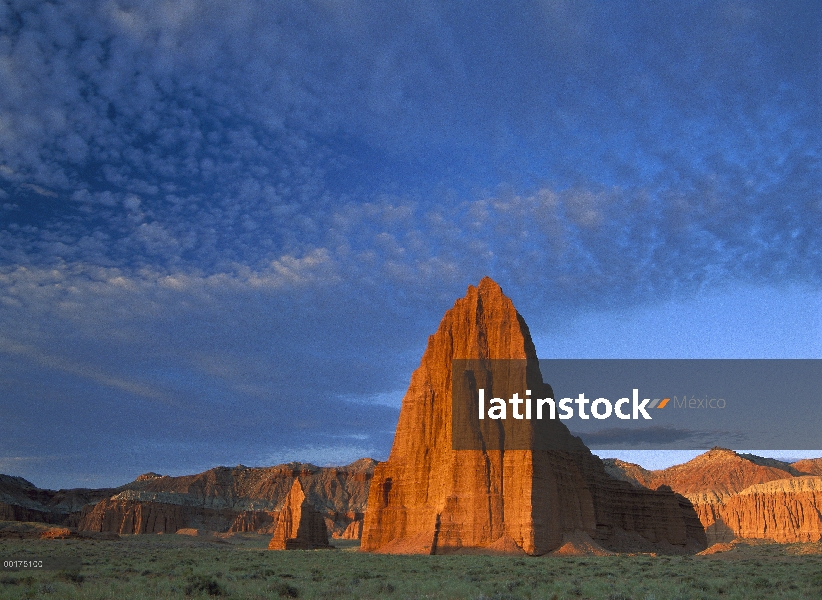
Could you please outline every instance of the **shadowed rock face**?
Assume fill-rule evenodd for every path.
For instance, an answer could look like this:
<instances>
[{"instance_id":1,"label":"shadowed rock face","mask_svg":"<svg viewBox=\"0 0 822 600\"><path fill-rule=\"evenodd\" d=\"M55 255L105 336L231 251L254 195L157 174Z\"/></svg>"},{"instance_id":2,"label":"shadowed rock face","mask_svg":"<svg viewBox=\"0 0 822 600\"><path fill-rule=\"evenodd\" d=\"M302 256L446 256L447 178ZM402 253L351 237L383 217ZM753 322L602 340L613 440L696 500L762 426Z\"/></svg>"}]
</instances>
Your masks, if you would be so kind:
<instances>
[{"instance_id":1,"label":"shadowed rock face","mask_svg":"<svg viewBox=\"0 0 822 600\"><path fill-rule=\"evenodd\" d=\"M537 555L561 547L564 533L583 532L608 549L683 552L705 548L705 534L688 500L668 490L656 491L640 489L607 476L602 463L559 421L542 420L527 435L550 442L551 450L452 450L452 359L521 359L528 365L517 376L521 378L519 389L553 395L543 383L528 326L496 283L486 278L448 311L428 345L404 399L390 459L376 468L369 495L361 548L366 551L406 553L442 553L486 549L497 552L500 548Z\"/></svg>"},{"instance_id":2,"label":"shadowed rock face","mask_svg":"<svg viewBox=\"0 0 822 600\"><path fill-rule=\"evenodd\" d=\"M278 515L276 511L243 511L236 516L229 530L232 533L254 533L271 532L275 526Z\"/></svg>"},{"instance_id":3,"label":"shadowed rock face","mask_svg":"<svg viewBox=\"0 0 822 600\"><path fill-rule=\"evenodd\" d=\"M284 505L279 514L276 528L268 547L271 550L307 549L328 548L328 533L324 518L306 498L299 480L295 480Z\"/></svg>"},{"instance_id":4,"label":"shadowed rock face","mask_svg":"<svg viewBox=\"0 0 822 600\"><path fill-rule=\"evenodd\" d=\"M333 536L339 539L350 540L360 540L362 535L363 519L352 520L352 521L346 529L340 534Z\"/></svg>"},{"instance_id":5,"label":"shadowed rock face","mask_svg":"<svg viewBox=\"0 0 822 600\"><path fill-rule=\"evenodd\" d=\"M0 520L38 522L71 526L76 525L83 507L89 504L97 502L117 492L112 489L86 489L82 488L56 491L38 488L23 478L0 474Z\"/></svg>"}]
</instances>

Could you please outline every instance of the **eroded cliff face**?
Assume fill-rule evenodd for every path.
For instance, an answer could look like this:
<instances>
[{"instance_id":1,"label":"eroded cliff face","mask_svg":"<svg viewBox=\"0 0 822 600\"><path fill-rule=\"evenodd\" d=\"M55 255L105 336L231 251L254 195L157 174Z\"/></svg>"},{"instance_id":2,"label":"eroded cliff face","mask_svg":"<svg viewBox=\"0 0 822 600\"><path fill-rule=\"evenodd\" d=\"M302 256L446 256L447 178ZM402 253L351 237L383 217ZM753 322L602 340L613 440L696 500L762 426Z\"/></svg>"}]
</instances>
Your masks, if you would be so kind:
<instances>
[{"instance_id":1,"label":"eroded cliff face","mask_svg":"<svg viewBox=\"0 0 822 600\"><path fill-rule=\"evenodd\" d=\"M472 549L514 549L531 554L543 554L562 546L564 533L584 532L603 546L620 550L695 551L705 547L704 533L689 502L669 490L655 491L640 489L607 476L603 465L559 420L542 420L527 435L550 441L551 450L452 450L452 360L457 359L520 359L528 366L510 376L522 378L518 389L553 395L543 384L528 326L496 283L486 277L446 313L436 333L432 335L403 401L390 459L376 467L363 528L362 550L404 553L444 553ZM503 447L486 437L479 443L479 448ZM505 436L508 432L501 429L492 435ZM491 380L491 373L479 375ZM475 435L489 436L486 430Z\"/></svg>"},{"instance_id":2,"label":"eroded cliff face","mask_svg":"<svg viewBox=\"0 0 822 600\"><path fill-rule=\"evenodd\" d=\"M624 478L649 487L665 484L687 497L692 503L703 527L709 544L724 543L741 538L767 539L781 543L814 542L822 540L822 477L803 475L809 472L813 473L820 462L817 458L789 464L776 460L715 448L684 464L657 471L646 471L634 464L607 459L616 477Z\"/></svg>"},{"instance_id":3,"label":"eroded cliff face","mask_svg":"<svg viewBox=\"0 0 822 600\"><path fill-rule=\"evenodd\" d=\"M219 467L196 475L173 477L146 474L94 505L86 506L77 519L77 527L82 531L108 531L120 534L171 533L184 528L203 529L218 532L240 532L273 533L281 509L295 482L299 481L307 499L327 520L330 531L341 535L357 517L364 512L370 482L376 462L370 459L362 459L343 467L318 467L305 463L294 463L267 468Z\"/></svg>"},{"instance_id":4,"label":"eroded cliff face","mask_svg":"<svg viewBox=\"0 0 822 600\"><path fill-rule=\"evenodd\" d=\"M135 501L122 496L113 496L85 509L77 527L79 531L109 532L128 535L137 534L176 533L179 529L191 528L215 531L226 531L237 515L233 511L226 509L211 509L188 505L146 501Z\"/></svg>"},{"instance_id":5,"label":"eroded cliff face","mask_svg":"<svg viewBox=\"0 0 822 600\"><path fill-rule=\"evenodd\" d=\"M145 533L172 533L181 528L206 529L217 532L243 532L272 533L281 507L295 480L299 479L309 500L327 520L329 530L338 535L347 531L352 522L362 519L368 495L368 489L376 461L364 458L342 467L319 467L306 463L293 463L264 468L218 467L199 474L176 477L147 473L119 488L51 490L41 489L22 478L0 474L0 520L41 522L77 528L81 531L89 531L134 534Z\"/></svg>"},{"instance_id":6,"label":"eroded cliff face","mask_svg":"<svg viewBox=\"0 0 822 600\"><path fill-rule=\"evenodd\" d=\"M236 515L234 521L228 531L230 533L272 533L276 525L277 519L279 513L275 511L243 511Z\"/></svg>"},{"instance_id":7,"label":"eroded cliff face","mask_svg":"<svg viewBox=\"0 0 822 600\"><path fill-rule=\"evenodd\" d=\"M352 521L342 533L332 536L338 539L351 540L358 540L362 538L363 519L361 518Z\"/></svg>"},{"instance_id":8,"label":"eroded cliff face","mask_svg":"<svg viewBox=\"0 0 822 600\"><path fill-rule=\"evenodd\" d=\"M747 455L741 455L731 450L715 448L681 465L676 465L660 471L655 471L649 483L650 487L665 485L701 504L706 502L720 500L735 494L753 485L791 477L797 472L788 464Z\"/></svg>"}]
</instances>

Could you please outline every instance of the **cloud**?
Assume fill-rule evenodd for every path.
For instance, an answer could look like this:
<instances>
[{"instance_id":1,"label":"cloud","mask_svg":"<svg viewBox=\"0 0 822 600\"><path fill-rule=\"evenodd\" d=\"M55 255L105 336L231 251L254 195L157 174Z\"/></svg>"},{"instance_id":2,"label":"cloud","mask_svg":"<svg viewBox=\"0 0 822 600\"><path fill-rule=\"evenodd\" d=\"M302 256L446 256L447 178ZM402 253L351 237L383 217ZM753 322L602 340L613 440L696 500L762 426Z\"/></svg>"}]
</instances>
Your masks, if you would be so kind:
<instances>
[{"instance_id":1,"label":"cloud","mask_svg":"<svg viewBox=\"0 0 822 600\"><path fill-rule=\"evenodd\" d=\"M110 407L120 402L144 409L156 397L191 408L232 404L265 414L265 401L279 403L310 380L323 398L361 406L403 388L432 327L466 286L490 274L550 333L550 315L618 309L700 294L716 285L818 286L822 218L818 74L814 4L769 2L609 7L587 2L514 2L474 6L361 2L173 2L150 0L47 4L20 0L0 8L0 240L0 324L5 346L1 357L21 373L0 397L1 408L21 397L56 396L70 404L89 390L89 414L101 409L119 428L124 421ZM276 445L302 447L278 432ZM176 412L167 422L185 428ZM344 431L357 433L354 418Z\"/></svg>"},{"instance_id":2,"label":"cloud","mask_svg":"<svg viewBox=\"0 0 822 600\"><path fill-rule=\"evenodd\" d=\"M13 355L23 357L47 370L58 370L130 394L153 400L162 401L166 400L161 394L147 386L138 384L116 377L112 377L95 366L82 364L59 356L50 355L32 346L17 343L0 336L0 354Z\"/></svg>"}]
</instances>

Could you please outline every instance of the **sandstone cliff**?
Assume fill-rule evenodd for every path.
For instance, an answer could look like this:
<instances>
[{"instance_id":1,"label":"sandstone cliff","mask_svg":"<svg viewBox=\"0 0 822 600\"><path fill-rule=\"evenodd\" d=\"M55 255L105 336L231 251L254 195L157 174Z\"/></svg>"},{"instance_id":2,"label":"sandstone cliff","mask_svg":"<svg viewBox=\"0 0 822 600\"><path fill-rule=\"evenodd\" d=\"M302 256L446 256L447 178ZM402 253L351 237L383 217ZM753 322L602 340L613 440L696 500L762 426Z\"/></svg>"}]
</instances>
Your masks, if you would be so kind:
<instances>
[{"instance_id":1,"label":"sandstone cliff","mask_svg":"<svg viewBox=\"0 0 822 600\"><path fill-rule=\"evenodd\" d=\"M319 467L306 463L293 463L264 468L220 467L195 475L171 477L148 473L119 488L59 490L44 490L19 477L0 475L0 520L43 522L77 528L82 531L122 533L144 533L173 532L180 528L208 529L214 531L272 533L278 512L295 480L299 479L310 502L328 519L329 529L341 536L364 511L370 482L376 462L366 458L342 467Z\"/></svg>"},{"instance_id":2,"label":"sandstone cliff","mask_svg":"<svg viewBox=\"0 0 822 600\"><path fill-rule=\"evenodd\" d=\"M741 455L731 450L715 448L683 464L654 472L650 482L651 488L663 484L688 497L694 502L702 503L720 500L753 485L770 481L792 477L797 472L787 464L750 455Z\"/></svg>"},{"instance_id":3,"label":"sandstone cliff","mask_svg":"<svg viewBox=\"0 0 822 600\"><path fill-rule=\"evenodd\" d=\"M370 482L376 462L371 459L361 459L347 466L322 468L306 463L293 463L266 468L220 467L195 475L173 477L145 474L118 494L85 511L78 525L81 530L108 531L119 533L150 533L160 531L174 531L178 528L206 529L217 532L243 532L272 533L279 513L295 481L299 481L309 502L328 520L331 531L342 534L352 522L354 514L364 512Z\"/></svg>"},{"instance_id":4,"label":"sandstone cliff","mask_svg":"<svg viewBox=\"0 0 822 600\"><path fill-rule=\"evenodd\" d=\"M273 533L279 512L273 511L243 511L237 515L228 531L230 533Z\"/></svg>"},{"instance_id":5,"label":"sandstone cliff","mask_svg":"<svg viewBox=\"0 0 822 600\"><path fill-rule=\"evenodd\" d=\"M216 509L182 503L160 502L130 499L129 494L125 492L101 501L95 505L88 505L83 511L77 527L79 531L108 532L119 534L139 534L172 533L184 528L202 529L226 532L237 517L236 512L229 509Z\"/></svg>"},{"instance_id":6,"label":"sandstone cliff","mask_svg":"<svg viewBox=\"0 0 822 600\"><path fill-rule=\"evenodd\" d=\"M324 518L307 498L300 483L299 479L295 479L278 517L276 528L268 547L271 550L286 550L299 549L308 550L329 547L327 530Z\"/></svg>"},{"instance_id":7,"label":"sandstone cliff","mask_svg":"<svg viewBox=\"0 0 822 600\"><path fill-rule=\"evenodd\" d=\"M653 472L645 469L639 465L612 458L607 458L602 460L605 469L608 475L615 479L628 482L636 487L654 488L651 483L654 476Z\"/></svg>"},{"instance_id":8,"label":"sandstone cliff","mask_svg":"<svg viewBox=\"0 0 822 600\"><path fill-rule=\"evenodd\" d=\"M683 552L705 548L705 534L689 502L669 489L658 491L639 489L608 476L603 465L560 421L543 420L524 433L535 441L549 441L550 450L505 449L498 442L511 434L506 423L474 430L479 448L491 447L504 449L452 450L452 360L457 359L521 359L523 367L505 375L522 389L530 389L536 394L553 394L544 386L528 327L496 283L486 277L447 312L435 334L431 336L418 369L414 373L403 403L390 458L375 469L363 528L362 549L368 551L411 553L443 553L467 550L505 548L536 555L561 547L564 534L583 533L608 549ZM494 373L480 369L465 375L483 380L485 385L495 384Z\"/></svg>"},{"instance_id":9,"label":"sandstone cliff","mask_svg":"<svg viewBox=\"0 0 822 600\"><path fill-rule=\"evenodd\" d=\"M345 530L340 534L335 534L333 537L346 540L358 540L362 538L363 522L362 518L357 520L353 520Z\"/></svg>"},{"instance_id":10,"label":"sandstone cliff","mask_svg":"<svg viewBox=\"0 0 822 600\"><path fill-rule=\"evenodd\" d=\"M737 538L757 538L768 539L781 543L806 542L819 542L822 538L822 476L801 476L793 478L777 480L751 486L732 496L725 498L722 502L696 505L697 512L706 529L710 543L729 542Z\"/></svg>"},{"instance_id":11,"label":"sandstone cliff","mask_svg":"<svg viewBox=\"0 0 822 600\"><path fill-rule=\"evenodd\" d=\"M822 528L822 513L820 509L819 477L800 476L804 473L812 472L821 461L817 459L804 460L792 464L748 454L739 454L727 449L715 448L684 464L657 471L646 471L635 465L614 459L607 459L616 476L650 487L663 484L684 495L691 501L705 530L709 544L729 542L738 538L761 538L785 543L792 542L819 541Z\"/></svg>"}]
</instances>

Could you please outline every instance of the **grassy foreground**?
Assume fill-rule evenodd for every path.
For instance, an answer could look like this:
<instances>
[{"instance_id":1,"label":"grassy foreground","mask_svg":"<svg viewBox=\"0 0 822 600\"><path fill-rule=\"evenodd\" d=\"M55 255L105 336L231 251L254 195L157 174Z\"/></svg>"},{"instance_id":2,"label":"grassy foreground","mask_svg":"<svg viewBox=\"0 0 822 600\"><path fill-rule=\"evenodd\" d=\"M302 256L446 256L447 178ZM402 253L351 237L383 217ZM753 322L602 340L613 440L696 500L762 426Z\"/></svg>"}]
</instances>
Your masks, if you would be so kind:
<instances>
[{"instance_id":1,"label":"grassy foreground","mask_svg":"<svg viewBox=\"0 0 822 600\"><path fill-rule=\"evenodd\" d=\"M52 557L81 557L83 566L77 571L11 571L0 568L0 598L183 598L187 597L268 598L496 598L600 598L609 599L822 598L822 565L819 545L739 545L730 552L701 557L630 556L572 557L389 556L358 553L355 546L331 551L266 551L267 536L244 535L224 540L173 535L146 536L126 536L119 540L78 540L0 539L1 560Z\"/></svg>"}]
</instances>

